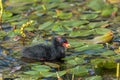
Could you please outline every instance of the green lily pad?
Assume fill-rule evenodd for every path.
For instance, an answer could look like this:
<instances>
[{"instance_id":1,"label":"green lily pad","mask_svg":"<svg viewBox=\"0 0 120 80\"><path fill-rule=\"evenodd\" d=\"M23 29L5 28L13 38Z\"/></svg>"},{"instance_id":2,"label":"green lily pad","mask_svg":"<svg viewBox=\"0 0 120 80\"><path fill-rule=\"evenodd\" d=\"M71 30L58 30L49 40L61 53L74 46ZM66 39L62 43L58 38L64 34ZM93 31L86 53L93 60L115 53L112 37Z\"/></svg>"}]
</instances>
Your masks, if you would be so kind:
<instances>
[{"instance_id":1,"label":"green lily pad","mask_svg":"<svg viewBox=\"0 0 120 80\"><path fill-rule=\"evenodd\" d=\"M61 76L65 75L67 71L59 71L56 73L57 72L51 72L39 73L44 77L57 77L57 73L59 76Z\"/></svg>"},{"instance_id":2,"label":"green lily pad","mask_svg":"<svg viewBox=\"0 0 120 80\"><path fill-rule=\"evenodd\" d=\"M94 33L96 31L92 30L76 30L78 31L73 31L68 35L72 37L84 36L88 36Z\"/></svg>"},{"instance_id":3,"label":"green lily pad","mask_svg":"<svg viewBox=\"0 0 120 80\"><path fill-rule=\"evenodd\" d=\"M94 19L98 17L98 14L82 14L84 15L80 15L80 19Z\"/></svg>"},{"instance_id":4,"label":"green lily pad","mask_svg":"<svg viewBox=\"0 0 120 80\"><path fill-rule=\"evenodd\" d=\"M102 10L102 11L101 15L104 16L110 16L108 15L112 14L113 10L112 12L112 9L106 9Z\"/></svg>"},{"instance_id":5,"label":"green lily pad","mask_svg":"<svg viewBox=\"0 0 120 80\"><path fill-rule=\"evenodd\" d=\"M5 35L6 37L7 33L4 31L0 31L0 40L2 40Z\"/></svg>"},{"instance_id":6,"label":"green lily pad","mask_svg":"<svg viewBox=\"0 0 120 80\"><path fill-rule=\"evenodd\" d=\"M88 28L91 29L95 28L99 28L103 25L108 23L106 22L92 22L88 24Z\"/></svg>"},{"instance_id":7,"label":"green lily pad","mask_svg":"<svg viewBox=\"0 0 120 80\"><path fill-rule=\"evenodd\" d=\"M16 35L20 35L20 31L21 30L17 29L14 31L9 31L8 34L9 37L14 37Z\"/></svg>"},{"instance_id":8,"label":"green lily pad","mask_svg":"<svg viewBox=\"0 0 120 80\"><path fill-rule=\"evenodd\" d=\"M70 66L74 66L79 64L83 64L84 63L84 59L82 58L76 57L73 59L69 60L68 59L66 63Z\"/></svg>"},{"instance_id":9,"label":"green lily pad","mask_svg":"<svg viewBox=\"0 0 120 80\"><path fill-rule=\"evenodd\" d=\"M72 13L71 12L67 13L62 12L57 15L60 19L70 19L72 17Z\"/></svg>"},{"instance_id":10,"label":"green lily pad","mask_svg":"<svg viewBox=\"0 0 120 80\"><path fill-rule=\"evenodd\" d=\"M71 7L69 3L64 3L66 2L59 4L58 8L70 8Z\"/></svg>"},{"instance_id":11,"label":"green lily pad","mask_svg":"<svg viewBox=\"0 0 120 80\"><path fill-rule=\"evenodd\" d=\"M94 10L102 10L105 6L105 2L104 4L103 0L90 0L87 5L89 7L93 9Z\"/></svg>"},{"instance_id":12,"label":"green lily pad","mask_svg":"<svg viewBox=\"0 0 120 80\"><path fill-rule=\"evenodd\" d=\"M67 21L61 21L61 24L63 24L63 26L70 26L74 27L74 26L78 27L83 24L89 23L89 21L84 20L80 21L76 20L69 20Z\"/></svg>"},{"instance_id":13,"label":"green lily pad","mask_svg":"<svg viewBox=\"0 0 120 80\"><path fill-rule=\"evenodd\" d=\"M110 50L106 50L108 51L101 53L102 56L110 56L115 54L115 52Z\"/></svg>"},{"instance_id":14,"label":"green lily pad","mask_svg":"<svg viewBox=\"0 0 120 80\"><path fill-rule=\"evenodd\" d=\"M84 76L88 74L88 70L83 66L77 66L77 67L70 69L70 73L74 74L78 76Z\"/></svg>"},{"instance_id":15,"label":"green lily pad","mask_svg":"<svg viewBox=\"0 0 120 80\"><path fill-rule=\"evenodd\" d=\"M55 63L45 62L45 64L53 68L59 68L61 66Z\"/></svg>"},{"instance_id":16,"label":"green lily pad","mask_svg":"<svg viewBox=\"0 0 120 80\"><path fill-rule=\"evenodd\" d=\"M103 80L101 76L92 76L85 79L86 80Z\"/></svg>"},{"instance_id":17,"label":"green lily pad","mask_svg":"<svg viewBox=\"0 0 120 80\"><path fill-rule=\"evenodd\" d=\"M103 45L101 44L91 44L93 45L89 44L87 45L83 45L85 46L75 48L75 50L79 51L90 50L95 50L103 48Z\"/></svg>"},{"instance_id":18,"label":"green lily pad","mask_svg":"<svg viewBox=\"0 0 120 80\"><path fill-rule=\"evenodd\" d=\"M91 65L92 63L95 67L97 64L98 67L102 67L105 60L106 59L97 58L96 59L92 59L91 61Z\"/></svg>"},{"instance_id":19,"label":"green lily pad","mask_svg":"<svg viewBox=\"0 0 120 80\"><path fill-rule=\"evenodd\" d=\"M107 69L111 69L116 68L117 64L115 63L113 59L109 59L111 60L106 60L103 65L103 67Z\"/></svg>"},{"instance_id":20,"label":"green lily pad","mask_svg":"<svg viewBox=\"0 0 120 80\"><path fill-rule=\"evenodd\" d=\"M38 71L26 71L28 72L24 72L24 74L36 76L40 74Z\"/></svg>"},{"instance_id":21,"label":"green lily pad","mask_svg":"<svg viewBox=\"0 0 120 80\"><path fill-rule=\"evenodd\" d=\"M96 28L94 29L97 35L98 34L104 34L112 30L105 28Z\"/></svg>"},{"instance_id":22,"label":"green lily pad","mask_svg":"<svg viewBox=\"0 0 120 80\"><path fill-rule=\"evenodd\" d=\"M32 67L32 70L43 72L46 72L50 70L51 68L45 65L40 65Z\"/></svg>"},{"instance_id":23,"label":"green lily pad","mask_svg":"<svg viewBox=\"0 0 120 80\"><path fill-rule=\"evenodd\" d=\"M38 29L43 30L44 29L45 30L49 28L50 28L50 26L54 23L51 21L47 21L49 22L46 22L41 25L40 25Z\"/></svg>"}]
</instances>

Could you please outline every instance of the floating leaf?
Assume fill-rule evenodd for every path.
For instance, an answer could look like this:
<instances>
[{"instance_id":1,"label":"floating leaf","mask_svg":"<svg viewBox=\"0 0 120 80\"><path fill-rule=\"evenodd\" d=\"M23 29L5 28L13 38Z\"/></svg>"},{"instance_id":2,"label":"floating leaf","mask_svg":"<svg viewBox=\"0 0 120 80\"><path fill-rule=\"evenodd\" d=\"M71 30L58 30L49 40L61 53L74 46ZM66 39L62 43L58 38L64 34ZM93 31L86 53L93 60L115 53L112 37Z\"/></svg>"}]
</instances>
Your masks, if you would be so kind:
<instances>
[{"instance_id":1,"label":"floating leaf","mask_svg":"<svg viewBox=\"0 0 120 80\"><path fill-rule=\"evenodd\" d=\"M12 1L14 0L9 0L9 3L7 5L15 7L17 6L17 9L19 5L20 7L26 4L29 4L33 2L34 3L36 1L32 0L28 0L30 1L26 0L22 1L23 0L18 0ZM40 0L35 0L38 1Z\"/></svg>"},{"instance_id":2,"label":"floating leaf","mask_svg":"<svg viewBox=\"0 0 120 80\"><path fill-rule=\"evenodd\" d=\"M85 79L86 80L103 80L101 76L92 76Z\"/></svg>"},{"instance_id":3,"label":"floating leaf","mask_svg":"<svg viewBox=\"0 0 120 80\"><path fill-rule=\"evenodd\" d=\"M61 0L44 0L41 2L49 2L47 3L54 2L61 3L63 1Z\"/></svg>"},{"instance_id":4,"label":"floating leaf","mask_svg":"<svg viewBox=\"0 0 120 80\"><path fill-rule=\"evenodd\" d=\"M76 57L76 58L69 60L68 59L66 63L70 66L74 66L79 64L83 64L84 63L84 59L82 58L80 58Z\"/></svg>"},{"instance_id":5,"label":"floating leaf","mask_svg":"<svg viewBox=\"0 0 120 80\"><path fill-rule=\"evenodd\" d=\"M42 73L40 74L44 77L57 77L57 76L56 72L44 72L46 73ZM58 71L59 76L61 76L65 75L67 71Z\"/></svg>"},{"instance_id":6,"label":"floating leaf","mask_svg":"<svg viewBox=\"0 0 120 80\"><path fill-rule=\"evenodd\" d=\"M55 25L54 25L52 29L52 31L59 31L57 32L64 31L65 30L63 26Z\"/></svg>"},{"instance_id":7,"label":"floating leaf","mask_svg":"<svg viewBox=\"0 0 120 80\"><path fill-rule=\"evenodd\" d=\"M4 36L6 36L7 35L5 31L0 31L0 40L2 40Z\"/></svg>"},{"instance_id":8,"label":"floating leaf","mask_svg":"<svg viewBox=\"0 0 120 80\"><path fill-rule=\"evenodd\" d=\"M89 45L85 45L81 47L76 48L74 49L80 51L89 50L94 50L103 48L103 45L99 44L93 44L91 45L90 43Z\"/></svg>"},{"instance_id":9,"label":"floating leaf","mask_svg":"<svg viewBox=\"0 0 120 80\"><path fill-rule=\"evenodd\" d=\"M11 17L13 14L11 12L7 11L3 12L3 13L2 17L5 18Z\"/></svg>"},{"instance_id":10,"label":"floating leaf","mask_svg":"<svg viewBox=\"0 0 120 80\"><path fill-rule=\"evenodd\" d=\"M115 55L115 52L110 50L108 50L100 54L103 56L106 56Z\"/></svg>"},{"instance_id":11,"label":"floating leaf","mask_svg":"<svg viewBox=\"0 0 120 80\"><path fill-rule=\"evenodd\" d=\"M110 16L112 14L113 10L112 8L108 8L107 10L107 8L103 10L102 11L101 15L104 16Z\"/></svg>"},{"instance_id":12,"label":"floating leaf","mask_svg":"<svg viewBox=\"0 0 120 80\"><path fill-rule=\"evenodd\" d=\"M28 72L24 72L24 74L36 76L40 74L38 71L26 71Z\"/></svg>"},{"instance_id":13,"label":"floating leaf","mask_svg":"<svg viewBox=\"0 0 120 80\"><path fill-rule=\"evenodd\" d=\"M83 66L77 66L77 67L70 69L70 71L71 73L76 75L79 76L84 76L88 74L88 70Z\"/></svg>"},{"instance_id":14,"label":"floating leaf","mask_svg":"<svg viewBox=\"0 0 120 80\"><path fill-rule=\"evenodd\" d=\"M96 34L106 34L106 32L110 32L112 30L105 28L95 28Z\"/></svg>"},{"instance_id":15,"label":"floating leaf","mask_svg":"<svg viewBox=\"0 0 120 80\"><path fill-rule=\"evenodd\" d=\"M83 24L89 23L89 21L84 20L80 21L82 20L78 21L79 20L67 20L69 21L64 21L60 22L64 25L62 26L67 26L78 27Z\"/></svg>"},{"instance_id":16,"label":"floating leaf","mask_svg":"<svg viewBox=\"0 0 120 80\"><path fill-rule=\"evenodd\" d=\"M89 7L93 9L94 10L102 10L105 6L105 2L104 4L103 0L90 0L87 5Z\"/></svg>"},{"instance_id":17,"label":"floating leaf","mask_svg":"<svg viewBox=\"0 0 120 80\"><path fill-rule=\"evenodd\" d=\"M117 11L113 8L117 8L116 7L106 3L102 0L93 0L89 1L89 2L87 6L93 9L93 10L100 11L102 16L110 16L108 15L112 14L113 11Z\"/></svg>"},{"instance_id":18,"label":"floating leaf","mask_svg":"<svg viewBox=\"0 0 120 80\"><path fill-rule=\"evenodd\" d=\"M102 67L104 62L105 62L105 59L95 58L97 59L92 59L91 62L91 64L95 65L96 67L96 65L100 67Z\"/></svg>"},{"instance_id":19,"label":"floating leaf","mask_svg":"<svg viewBox=\"0 0 120 80\"><path fill-rule=\"evenodd\" d=\"M69 13L60 12L60 13L56 15L61 19L68 19L72 17L72 13L69 12Z\"/></svg>"},{"instance_id":20,"label":"floating leaf","mask_svg":"<svg viewBox=\"0 0 120 80\"><path fill-rule=\"evenodd\" d=\"M45 30L50 27L53 23L54 22L49 21L47 22L46 22L41 25L40 25L38 29L43 30L44 29Z\"/></svg>"},{"instance_id":21,"label":"floating leaf","mask_svg":"<svg viewBox=\"0 0 120 80\"><path fill-rule=\"evenodd\" d=\"M45 65L40 65L32 67L32 70L43 72L46 72L50 70L51 68Z\"/></svg>"},{"instance_id":22,"label":"floating leaf","mask_svg":"<svg viewBox=\"0 0 120 80\"><path fill-rule=\"evenodd\" d=\"M45 64L53 68L59 68L61 66L59 65L54 63L46 62L45 63Z\"/></svg>"},{"instance_id":23,"label":"floating leaf","mask_svg":"<svg viewBox=\"0 0 120 80\"><path fill-rule=\"evenodd\" d=\"M9 37L13 37L20 34L20 31L21 30L17 29L13 31L9 31L8 34Z\"/></svg>"},{"instance_id":24,"label":"floating leaf","mask_svg":"<svg viewBox=\"0 0 120 80\"><path fill-rule=\"evenodd\" d=\"M82 14L84 15L80 15L80 19L93 19L97 18L98 14Z\"/></svg>"},{"instance_id":25,"label":"floating leaf","mask_svg":"<svg viewBox=\"0 0 120 80\"><path fill-rule=\"evenodd\" d=\"M58 8L70 8L71 7L69 3L64 3L66 2L59 4Z\"/></svg>"},{"instance_id":26,"label":"floating leaf","mask_svg":"<svg viewBox=\"0 0 120 80\"><path fill-rule=\"evenodd\" d=\"M112 40L113 36L113 32L111 31L110 31L105 34L101 36L95 37L92 41L95 43L106 43Z\"/></svg>"},{"instance_id":27,"label":"floating leaf","mask_svg":"<svg viewBox=\"0 0 120 80\"><path fill-rule=\"evenodd\" d=\"M69 40L70 45L73 47L79 47L85 45L85 43L80 41L79 39L71 39L73 40Z\"/></svg>"},{"instance_id":28,"label":"floating leaf","mask_svg":"<svg viewBox=\"0 0 120 80\"><path fill-rule=\"evenodd\" d=\"M68 35L72 37L84 36L88 36L94 33L96 31L92 30L75 30L77 31L73 31Z\"/></svg>"},{"instance_id":29,"label":"floating leaf","mask_svg":"<svg viewBox=\"0 0 120 80\"><path fill-rule=\"evenodd\" d=\"M92 22L88 24L88 28L92 29L95 28L95 29L100 27L105 24L107 24L107 22Z\"/></svg>"},{"instance_id":30,"label":"floating leaf","mask_svg":"<svg viewBox=\"0 0 120 80\"><path fill-rule=\"evenodd\" d=\"M8 11L4 11L2 16L2 20L5 21L8 19L10 19L12 16L14 14Z\"/></svg>"},{"instance_id":31,"label":"floating leaf","mask_svg":"<svg viewBox=\"0 0 120 80\"><path fill-rule=\"evenodd\" d=\"M108 2L112 4L119 3L120 3L120 0L105 0Z\"/></svg>"},{"instance_id":32,"label":"floating leaf","mask_svg":"<svg viewBox=\"0 0 120 80\"><path fill-rule=\"evenodd\" d=\"M111 60L106 60L103 65L103 67L107 69L111 69L116 68L116 64L113 59L109 59Z\"/></svg>"},{"instance_id":33,"label":"floating leaf","mask_svg":"<svg viewBox=\"0 0 120 80\"><path fill-rule=\"evenodd\" d=\"M61 32L66 33L64 32L69 30L69 28L64 26L63 25L63 24L59 22L57 22L53 25L52 30L53 31Z\"/></svg>"}]
</instances>

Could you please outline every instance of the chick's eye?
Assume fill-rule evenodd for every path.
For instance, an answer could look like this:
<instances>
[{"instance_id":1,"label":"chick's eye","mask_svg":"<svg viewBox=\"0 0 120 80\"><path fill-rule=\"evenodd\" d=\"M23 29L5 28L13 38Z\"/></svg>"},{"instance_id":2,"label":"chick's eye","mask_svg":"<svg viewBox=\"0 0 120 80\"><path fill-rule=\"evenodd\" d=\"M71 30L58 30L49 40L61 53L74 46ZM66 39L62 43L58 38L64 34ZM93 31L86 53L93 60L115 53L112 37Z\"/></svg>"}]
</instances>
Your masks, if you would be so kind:
<instances>
[{"instance_id":1,"label":"chick's eye","mask_svg":"<svg viewBox=\"0 0 120 80\"><path fill-rule=\"evenodd\" d=\"M69 43L66 41L64 41L64 43Z\"/></svg>"},{"instance_id":2,"label":"chick's eye","mask_svg":"<svg viewBox=\"0 0 120 80\"><path fill-rule=\"evenodd\" d=\"M59 37L56 39L61 43L68 43L66 39Z\"/></svg>"},{"instance_id":3,"label":"chick's eye","mask_svg":"<svg viewBox=\"0 0 120 80\"><path fill-rule=\"evenodd\" d=\"M60 42L63 43L69 43L65 40L61 39Z\"/></svg>"}]
</instances>

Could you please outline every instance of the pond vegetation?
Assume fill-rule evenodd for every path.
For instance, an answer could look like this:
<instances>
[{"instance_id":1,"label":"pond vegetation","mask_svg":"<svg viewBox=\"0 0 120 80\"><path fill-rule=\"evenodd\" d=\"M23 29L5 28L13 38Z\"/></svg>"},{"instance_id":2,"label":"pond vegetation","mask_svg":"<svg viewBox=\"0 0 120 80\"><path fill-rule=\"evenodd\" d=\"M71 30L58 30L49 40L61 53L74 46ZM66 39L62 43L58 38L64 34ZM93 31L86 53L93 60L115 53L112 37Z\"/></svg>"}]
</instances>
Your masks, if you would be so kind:
<instances>
[{"instance_id":1,"label":"pond vegetation","mask_svg":"<svg viewBox=\"0 0 120 80\"><path fill-rule=\"evenodd\" d=\"M119 80L119 76L120 48L120 1L118 0L0 0L0 57L0 75L3 75L3 79L20 80L115 80L115 79ZM69 42L72 46L66 50L66 57L61 59L65 62L54 61L42 62L38 61L28 60L23 61L21 58L21 51L25 46L29 46L41 43L50 44L51 38L58 35L66 37Z\"/></svg>"}]
</instances>

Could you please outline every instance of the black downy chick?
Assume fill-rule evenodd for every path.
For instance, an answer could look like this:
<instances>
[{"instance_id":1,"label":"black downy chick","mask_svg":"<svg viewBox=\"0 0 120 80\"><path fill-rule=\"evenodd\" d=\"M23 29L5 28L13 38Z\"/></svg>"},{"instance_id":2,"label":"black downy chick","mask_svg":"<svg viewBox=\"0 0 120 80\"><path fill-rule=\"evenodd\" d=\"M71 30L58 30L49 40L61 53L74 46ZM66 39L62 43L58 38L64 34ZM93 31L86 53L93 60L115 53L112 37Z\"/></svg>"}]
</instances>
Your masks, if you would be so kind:
<instances>
[{"instance_id":1,"label":"black downy chick","mask_svg":"<svg viewBox=\"0 0 120 80\"><path fill-rule=\"evenodd\" d=\"M65 57L65 48L67 48L71 45L69 45L67 40L66 39L66 38L58 36L54 37L53 36L52 43L51 45L40 44L29 47L25 47L22 51L22 57L36 60L44 61L59 60L60 60L60 59Z\"/></svg>"}]
</instances>

